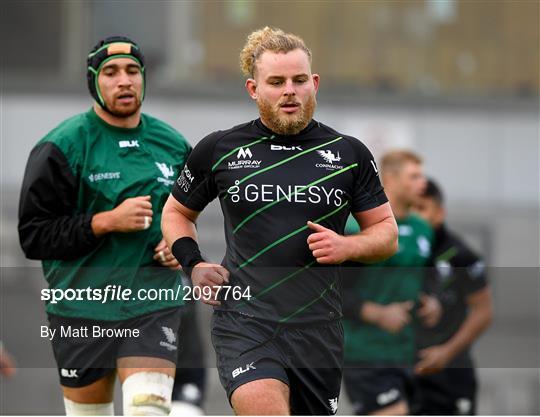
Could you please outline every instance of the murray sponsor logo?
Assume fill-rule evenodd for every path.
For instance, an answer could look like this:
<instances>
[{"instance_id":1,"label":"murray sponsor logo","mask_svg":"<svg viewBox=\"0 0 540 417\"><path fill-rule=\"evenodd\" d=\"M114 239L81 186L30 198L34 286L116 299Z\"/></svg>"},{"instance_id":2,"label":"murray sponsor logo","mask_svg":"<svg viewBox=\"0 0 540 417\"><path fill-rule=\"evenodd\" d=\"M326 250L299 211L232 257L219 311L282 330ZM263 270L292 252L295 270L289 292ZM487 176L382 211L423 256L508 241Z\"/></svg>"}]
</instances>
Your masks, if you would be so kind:
<instances>
[{"instance_id":1,"label":"murray sponsor logo","mask_svg":"<svg viewBox=\"0 0 540 417\"><path fill-rule=\"evenodd\" d=\"M331 170L342 169L344 165L334 164L341 161L341 157L339 153L335 154L330 150L317 150L318 155L327 163L317 163L315 166L318 168L323 168L327 170Z\"/></svg>"},{"instance_id":2,"label":"murray sponsor logo","mask_svg":"<svg viewBox=\"0 0 540 417\"><path fill-rule=\"evenodd\" d=\"M237 203L241 201L254 202L272 202L280 200L290 202L288 203L315 204L324 203L338 207L342 205L345 191L338 188L328 188L320 186L291 185L283 186L272 184L256 184L250 183L243 185L237 179L234 186L229 187L227 191L230 196L233 203Z\"/></svg>"},{"instance_id":3,"label":"murray sponsor logo","mask_svg":"<svg viewBox=\"0 0 540 417\"><path fill-rule=\"evenodd\" d=\"M168 186L172 185L175 182L169 178L174 175L174 171L171 165L166 165L168 164L164 163L155 162L155 164L160 171L163 177L159 177L158 176L157 181L162 183Z\"/></svg>"},{"instance_id":4,"label":"murray sponsor logo","mask_svg":"<svg viewBox=\"0 0 540 417\"><path fill-rule=\"evenodd\" d=\"M249 147L247 148L240 148L236 155L236 161L230 161L228 164L228 169L230 170L246 168L254 169L259 168L262 161L253 159L253 154Z\"/></svg>"},{"instance_id":5,"label":"murray sponsor logo","mask_svg":"<svg viewBox=\"0 0 540 417\"><path fill-rule=\"evenodd\" d=\"M122 140L118 142L119 147L122 148L130 148L137 147L138 149L139 145L138 140Z\"/></svg>"},{"instance_id":6,"label":"murray sponsor logo","mask_svg":"<svg viewBox=\"0 0 540 417\"><path fill-rule=\"evenodd\" d=\"M194 176L189 169L187 165L185 165L182 171L180 176L177 180L177 183L181 190L185 192L188 192L195 178Z\"/></svg>"},{"instance_id":7,"label":"murray sponsor logo","mask_svg":"<svg viewBox=\"0 0 540 417\"><path fill-rule=\"evenodd\" d=\"M120 179L122 173L118 172L104 172L102 173L93 173L88 176L89 181L92 182L96 182L106 180L111 180Z\"/></svg>"}]
</instances>

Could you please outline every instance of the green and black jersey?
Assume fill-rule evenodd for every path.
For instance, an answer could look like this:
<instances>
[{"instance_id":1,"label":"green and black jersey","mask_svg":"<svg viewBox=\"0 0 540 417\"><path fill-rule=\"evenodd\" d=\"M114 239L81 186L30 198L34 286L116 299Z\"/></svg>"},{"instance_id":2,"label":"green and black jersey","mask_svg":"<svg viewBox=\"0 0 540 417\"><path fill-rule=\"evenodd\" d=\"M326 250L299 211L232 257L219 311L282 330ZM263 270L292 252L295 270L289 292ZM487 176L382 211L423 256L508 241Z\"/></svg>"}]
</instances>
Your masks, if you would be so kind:
<instances>
[{"instance_id":1,"label":"green and black jersey","mask_svg":"<svg viewBox=\"0 0 540 417\"><path fill-rule=\"evenodd\" d=\"M173 128L154 118L143 114L138 128L127 129L111 126L98 117L93 109L65 121L44 137L33 149L28 160L22 187L19 210L19 234L22 247L28 258L42 260L44 272L51 289L103 289L108 285L132 289L133 295L129 300L100 302L84 300L61 301L47 304L47 312L61 316L87 318L99 320L122 320L172 306L178 303L141 300L136 294L139 289L162 288L175 288L181 281L178 273L162 267L153 260L154 248L162 238L160 228L161 210L180 171L191 149L185 139ZM149 229L132 233L110 233L98 239L92 234L91 221L93 214L113 209L126 199L150 194L154 219Z\"/></svg>"},{"instance_id":2,"label":"green and black jersey","mask_svg":"<svg viewBox=\"0 0 540 417\"><path fill-rule=\"evenodd\" d=\"M431 267L428 276L430 280L435 281L431 286L437 290L437 295L443 307L443 314L438 324L434 328L417 327L418 344L420 348L446 343L460 328L467 317L468 311L467 298L473 294L485 289L488 285L488 279L484 262L464 241L442 224L435 232L435 237L432 255L429 263ZM468 347L453 359L449 367L472 367L472 361Z\"/></svg>"},{"instance_id":3,"label":"green and black jersey","mask_svg":"<svg viewBox=\"0 0 540 417\"><path fill-rule=\"evenodd\" d=\"M339 133L314 120L300 134L289 136L278 136L268 129L258 119L228 130L211 133L196 146L173 190L173 195L180 203L193 210L202 211L209 202L218 197L223 211L227 246L223 264L231 273L230 285L250 290L252 298L237 300L230 296L222 298L221 310L233 311L260 319L284 323L308 323L329 321L341 318L341 280L340 267L318 265L307 245L307 238L311 233L306 224L309 219L342 234L349 212L359 212L374 208L388 201L378 178L371 152L357 139Z\"/></svg>"},{"instance_id":4,"label":"green and black jersey","mask_svg":"<svg viewBox=\"0 0 540 417\"><path fill-rule=\"evenodd\" d=\"M426 266L430 258L433 235L431 227L422 219L414 214L397 220L399 234L398 241L398 252L386 261L359 269L360 264L350 265L351 269L346 272L345 293L345 359L350 362L362 362L382 364L411 364L414 360L416 347L415 342L414 326L410 323L399 332L394 334L360 320L360 308L363 301L371 301L383 305L411 300L417 302L425 283ZM359 232L358 224L352 218L347 227L347 235Z\"/></svg>"}]
</instances>

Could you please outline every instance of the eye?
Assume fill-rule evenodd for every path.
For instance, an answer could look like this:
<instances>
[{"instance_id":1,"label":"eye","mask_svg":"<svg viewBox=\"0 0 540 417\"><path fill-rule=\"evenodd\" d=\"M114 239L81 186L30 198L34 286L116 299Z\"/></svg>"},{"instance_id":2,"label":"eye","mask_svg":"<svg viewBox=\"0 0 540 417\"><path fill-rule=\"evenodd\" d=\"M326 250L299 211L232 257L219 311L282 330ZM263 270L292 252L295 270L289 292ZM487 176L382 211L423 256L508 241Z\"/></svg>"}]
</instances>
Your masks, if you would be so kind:
<instances>
[{"instance_id":1,"label":"eye","mask_svg":"<svg viewBox=\"0 0 540 417\"><path fill-rule=\"evenodd\" d=\"M307 77L301 77L303 78L299 78L294 81L298 84L302 84L308 81Z\"/></svg>"},{"instance_id":2,"label":"eye","mask_svg":"<svg viewBox=\"0 0 540 417\"><path fill-rule=\"evenodd\" d=\"M274 80L270 81L270 84L274 86L277 86L282 84L282 81L280 80Z\"/></svg>"}]
</instances>

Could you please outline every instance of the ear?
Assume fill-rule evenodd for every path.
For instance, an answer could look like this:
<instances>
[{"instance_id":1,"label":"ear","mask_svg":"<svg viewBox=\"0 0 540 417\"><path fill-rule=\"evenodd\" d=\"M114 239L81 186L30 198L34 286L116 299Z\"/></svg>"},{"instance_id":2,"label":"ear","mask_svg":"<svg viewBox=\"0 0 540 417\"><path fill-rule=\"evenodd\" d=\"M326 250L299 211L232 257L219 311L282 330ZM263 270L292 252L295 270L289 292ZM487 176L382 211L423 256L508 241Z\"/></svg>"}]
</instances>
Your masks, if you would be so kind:
<instances>
[{"instance_id":1,"label":"ear","mask_svg":"<svg viewBox=\"0 0 540 417\"><path fill-rule=\"evenodd\" d=\"M317 93L319 86L320 81L320 77L319 74L312 74L313 84L314 84L315 92Z\"/></svg>"},{"instance_id":2,"label":"ear","mask_svg":"<svg viewBox=\"0 0 540 417\"><path fill-rule=\"evenodd\" d=\"M257 84L255 80L251 78L248 78L245 83L245 87L247 91L251 98L255 100L258 98L257 91Z\"/></svg>"}]
</instances>

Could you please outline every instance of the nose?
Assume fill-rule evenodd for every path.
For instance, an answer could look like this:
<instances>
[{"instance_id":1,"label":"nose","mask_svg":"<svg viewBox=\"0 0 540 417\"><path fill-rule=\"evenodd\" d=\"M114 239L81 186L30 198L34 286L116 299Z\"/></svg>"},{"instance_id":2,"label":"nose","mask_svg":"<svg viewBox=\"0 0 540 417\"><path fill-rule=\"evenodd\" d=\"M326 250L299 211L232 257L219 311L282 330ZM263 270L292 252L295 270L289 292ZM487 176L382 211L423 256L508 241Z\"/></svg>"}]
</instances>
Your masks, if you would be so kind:
<instances>
[{"instance_id":1,"label":"nose","mask_svg":"<svg viewBox=\"0 0 540 417\"><path fill-rule=\"evenodd\" d=\"M285 87L283 93L286 96L294 96L296 93L294 84L292 80L287 80L285 84Z\"/></svg>"},{"instance_id":2,"label":"nose","mask_svg":"<svg viewBox=\"0 0 540 417\"><path fill-rule=\"evenodd\" d=\"M126 72L128 71L120 71L119 74L119 80L118 85L121 86L129 86L133 83L132 82L130 75Z\"/></svg>"}]
</instances>

